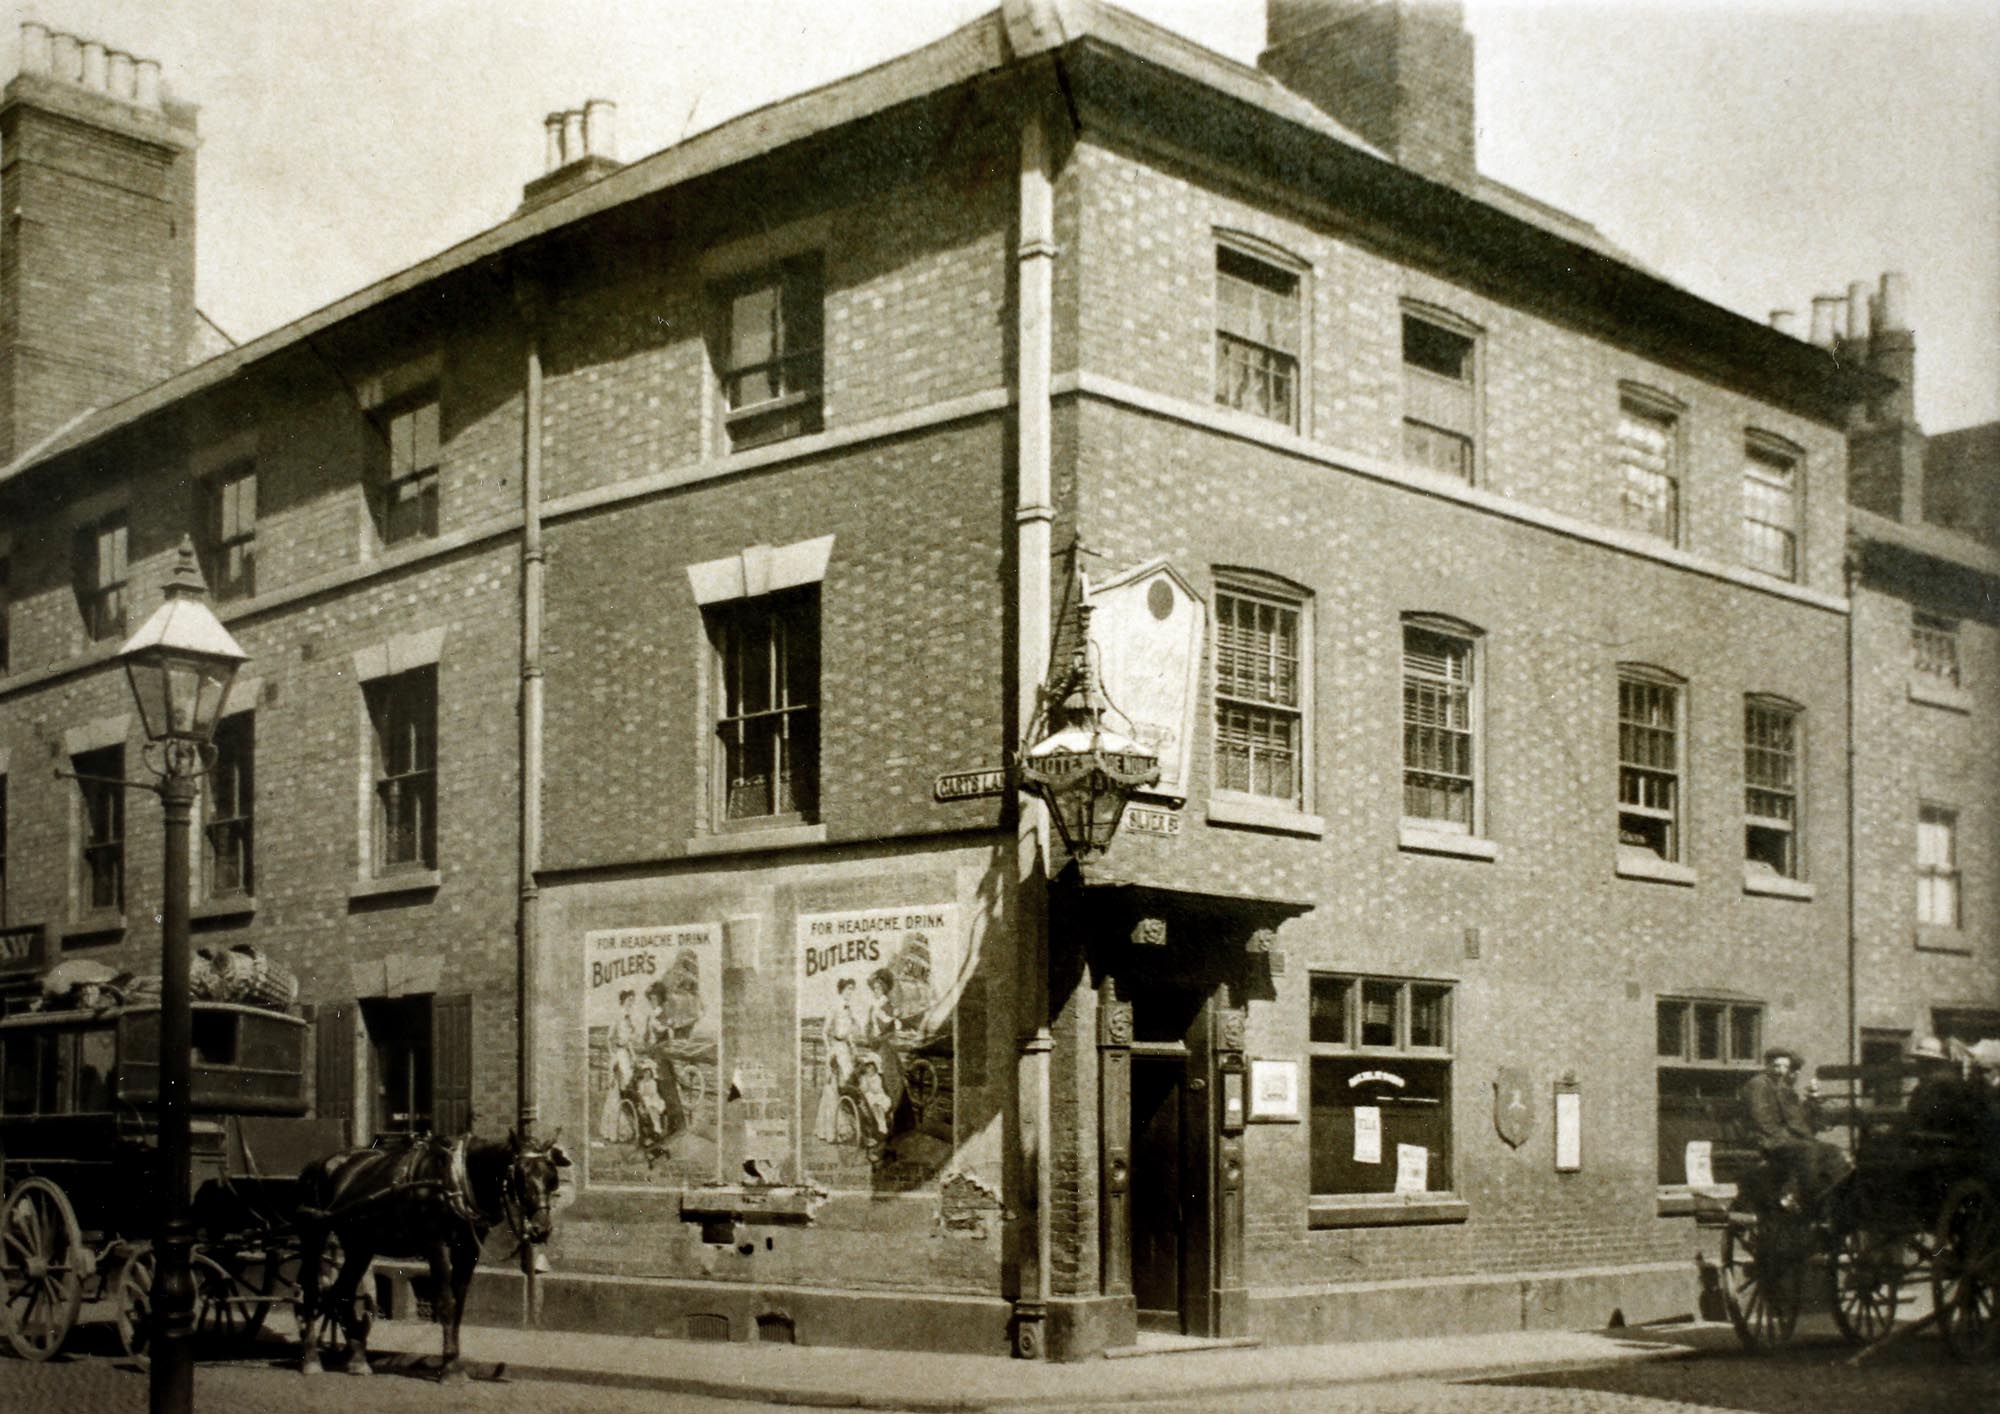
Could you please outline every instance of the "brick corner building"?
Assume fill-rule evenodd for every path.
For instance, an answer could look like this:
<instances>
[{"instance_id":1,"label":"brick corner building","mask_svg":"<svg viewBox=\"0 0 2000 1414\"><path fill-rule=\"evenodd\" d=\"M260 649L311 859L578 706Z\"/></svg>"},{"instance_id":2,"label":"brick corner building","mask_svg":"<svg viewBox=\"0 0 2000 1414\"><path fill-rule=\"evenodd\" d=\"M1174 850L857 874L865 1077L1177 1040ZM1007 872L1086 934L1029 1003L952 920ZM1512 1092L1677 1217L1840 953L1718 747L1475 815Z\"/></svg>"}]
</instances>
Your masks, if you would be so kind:
<instances>
[{"instance_id":1,"label":"brick corner building","mask_svg":"<svg viewBox=\"0 0 2000 1414\"><path fill-rule=\"evenodd\" d=\"M44 31L2 106L5 199L74 226L0 241L0 346L13 458L0 475L0 934L17 974L74 955L144 971L160 889L158 815L47 768L117 776L139 755L115 652L191 532L224 621L249 653L201 808L197 946L255 945L299 972L317 1027L316 1105L364 1139L405 1130L558 1129L580 1159L531 1318L569 1328L1086 1357L1156 1330L1281 1341L1640 1320L1694 1309L1699 1158L1767 1042L1838 1060L1854 1050L1849 899L1875 895L1851 855L1849 652L1872 653L1849 582L1850 474L1900 376L1727 312L1647 272L1591 227L1480 175L1473 159L1472 44L1454 5L1273 0L1263 67L1238 66L1093 0L1013 0L922 50L624 163L602 100L548 119L549 166L502 225L293 324L183 369L196 320L176 238L146 250L77 194L94 172L161 203L192 191L191 116ZM1075 869L1006 784L1087 599L1107 694L1163 768L1103 859ZM1961 906L1985 958L1922 994L1993 996L1991 902L1968 843ZM496 1271L473 1292L490 1319L524 1317L517 1278ZM92 321L113 292L152 315L103 348ZM1990 598L1925 609L1990 628Z\"/></svg>"}]
</instances>

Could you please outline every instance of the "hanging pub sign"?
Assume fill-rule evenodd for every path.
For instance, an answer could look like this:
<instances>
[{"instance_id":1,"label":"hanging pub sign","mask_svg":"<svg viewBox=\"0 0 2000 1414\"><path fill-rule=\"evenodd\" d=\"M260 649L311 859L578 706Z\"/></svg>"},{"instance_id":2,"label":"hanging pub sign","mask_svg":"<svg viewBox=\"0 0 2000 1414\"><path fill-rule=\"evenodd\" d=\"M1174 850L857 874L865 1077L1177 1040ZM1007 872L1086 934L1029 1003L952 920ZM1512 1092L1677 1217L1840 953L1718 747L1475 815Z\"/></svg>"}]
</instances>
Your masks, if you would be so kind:
<instances>
[{"instance_id":1,"label":"hanging pub sign","mask_svg":"<svg viewBox=\"0 0 2000 1414\"><path fill-rule=\"evenodd\" d=\"M590 1185L679 1186L715 1180L718 1174L722 1101L720 926L707 924L592 931L584 935L584 1011L590 1128L586 1176Z\"/></svg>"},{"instance_id":2,"label":"hanging pub sign","mask_svg":"<svg viewBox=\"0 0 2000 1414\"><path fill-rule=\"evenodd\" d=\"M1132 737L1158 757L1160 780L1145 792L1183 800L1188 792L1189 754L1206 622L1206 606L1182 577L1163 559L1156 559L1087 587L1089 603L1093 606L1092 635L1098 647L1100 683L1112 706L1132 724Z\"/></svg>"},{"instance_id":3,"label":"hanging pub sign","mask_svg":"<svg viewBox=\"0 0 2000 1414\"><path fill-rule=\"evenodd\" d=\"M43 924L29 924L0 929L0 973L34 972L41 968L43 961Z\"/></svg>"}]
</instances>

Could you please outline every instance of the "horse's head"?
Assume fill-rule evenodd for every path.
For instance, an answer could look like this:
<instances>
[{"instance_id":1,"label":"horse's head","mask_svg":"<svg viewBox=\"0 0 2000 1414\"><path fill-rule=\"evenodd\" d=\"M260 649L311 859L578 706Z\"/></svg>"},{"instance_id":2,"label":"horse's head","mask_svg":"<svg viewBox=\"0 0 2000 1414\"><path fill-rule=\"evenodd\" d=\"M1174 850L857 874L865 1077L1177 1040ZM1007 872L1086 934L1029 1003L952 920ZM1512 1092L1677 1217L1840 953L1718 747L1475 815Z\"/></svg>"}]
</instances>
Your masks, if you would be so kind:
<instances>
[{"instance_id":1,"label":"horse's head","mask_svg":"<svg viewBox=\"0 0 2000 1414\"><path fill-rule=\"evenodd\" d=\"M560 1170L570 1167L570 1158L554 1139L541 1145L510 1131L508 1142L509 1161L503 1180L503 1197L510 1222L520 1240L535 1243L545 1243L552 1233L554 1201L560 1186Z\"/></svg>"}]
</instances>

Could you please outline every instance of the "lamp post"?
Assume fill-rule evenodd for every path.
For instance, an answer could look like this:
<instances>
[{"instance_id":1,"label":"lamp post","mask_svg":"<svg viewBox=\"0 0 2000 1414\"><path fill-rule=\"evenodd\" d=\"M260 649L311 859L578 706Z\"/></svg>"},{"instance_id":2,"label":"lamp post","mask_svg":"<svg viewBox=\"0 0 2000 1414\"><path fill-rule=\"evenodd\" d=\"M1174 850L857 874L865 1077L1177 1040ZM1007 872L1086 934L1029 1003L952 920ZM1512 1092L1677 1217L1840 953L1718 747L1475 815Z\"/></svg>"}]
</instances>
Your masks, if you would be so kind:
<instances>
[{"instance_id":1,"label":"lamp post","mask_svg":"<svg viewBox=\"0 0 2000 1414\"><path fill-rule=\"evenodd\" d=\"M1088 635L1092 606L1087 603L1078 606L1078 644L1064 673L1051 684L1048 697L1057 704L1046 712L1050 733L1026 751L1015 769L1019 785L1043 797L1070 858L1085 864L1103 853L1119 827L1127 804L1137 791L1159 781L1159 758L1131 737L1106 727L1103 716L1109 704L1099 684Z\"/></svg>"},{"instance_id":2,"label":"lamp post","mask_svg":"<svg viewBox=\"0 0 2000 1414\"><path fill-rule=\"evenodd\" d=\"M189 830L199 777L207 768L211 740L236 672L247 656L208 607L191 543L184 538L164 602L121 648L120 654L141 718L163 808L165 828L162 911L162 985L157 1106L159 1183L149 1407L152 1414L189 1414L192 1408L193 1368L190 1346L194 1301L190 1262L193 1234L190 1207L191 992L189 962Z\"/></svg>"}]
</instances>

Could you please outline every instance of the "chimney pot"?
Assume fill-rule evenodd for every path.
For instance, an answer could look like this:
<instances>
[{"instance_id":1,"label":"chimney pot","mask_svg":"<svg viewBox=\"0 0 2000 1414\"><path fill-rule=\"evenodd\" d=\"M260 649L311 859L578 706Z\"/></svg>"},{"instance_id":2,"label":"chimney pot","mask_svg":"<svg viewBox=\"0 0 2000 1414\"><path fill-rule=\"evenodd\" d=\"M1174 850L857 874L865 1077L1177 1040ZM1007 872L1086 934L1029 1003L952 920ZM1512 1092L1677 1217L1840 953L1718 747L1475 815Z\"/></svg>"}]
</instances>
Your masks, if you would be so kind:
<instances>
[{"instance_id":1,"label":"chimney pot","mask_svg":"<svg viewBox=\"0 0 2000 1414\"><path fill-rule=\"evenodd\" d=\"M1909 330L1908 313L1908 280L1905 272L1889 271L1881 276L1876 327L1878 332L1905 332Z\"/></svg>"},{"instance_id":2,"label":"chimney pot","mask_svg":"<svg viewBox=\"0 0 2000 1414\"><path fill-rule=\"evenodd\" d=\"M616 104L608 100L592 99L586 102L583 113L584 142L586 155L616 160L616 136L615 132Z\"/></svg>"},{"instance_id":3,"label":"chimney pot","mask_svg":"<svg viewBox=\"0 0 2000 1414\"><path fill-rule=\"evenodd\" d=\"M21 68L24 73L47 74L51 66L51 42L49 29L39 22L27 21L21 24Z\"/></svg>"},{"instance_id":4,"label":"chimney pot","mask_svg":"<svg viewBox=\"0 0 2000 1414\"><path fill-rule=\"evenodd\" d=\"M143 107L158 108L161 102L160 81L160 68L158 60L139 58L134 60L134 100Z\"/></svg>"},{"instance_id":5,"label":"chimney pot","mask_svg":"<svg viewBox=\"0 0 2000 1414\"><path fill-rule=\"evenodd\" d=\"M551 112L545 116L544 122L546 142L545 149L545 173L554 171L562 165L562 142L563 114L559 112Z\"/></svg>"},{"instance_id":6,"label":"chimney pot","mask_svg":"<svg viewBox=\"0 0 2000 1414\"><path fill-rule=\"evenodd\" d=\"M51 60L50 71L54 77L72 83L78 81L81 71L81 55L78 41L75 36L64 33L56 33L51 36Z\"/></svg>"},{"instance_id":7,"label":"chimney pot","mask_svg":"<svg viewBox=\"0 0 2000 1414\"><path fill-rule=\"evenodd\" d=\"M135 97L135 73L133 56L120 51L111 51L108 56L108 90L116 97L129 102Z\"/></svg>"},{"instance_id":8,"label":"chimney pot","mask_svg":"<svg viewBox=\"0 0 2000 1414\"><path fill-rule=\"evenodd\" d=\"M1823 294L1813 296L1810 341L1821 348L1832 349L1838 336L1837 321L1840 308L1844 302L1844 296Z\"/></svg>"},{"instance_id":9,"label":"chimney pot","mask_svg":"<svg viewBox=\"0 0 2000 1414\"><path fill-rule=\"evenodd\" d=\"M85 40L81 47L81 79L83 86L99 92L105 91L107 86L107 52L103 43L93 40Z\"/></svg>"},{"instance_id":10,"label":"chimney pot","mask_svg":"<svg viewBox=\"0 0 2000 1414\"><path fill-rule=\"evenodd\" d=\"M579 108L563 112L562 139L563 165L579 160L586 155L583 138L583 112Z\"/></svg>"},{"instance_id":11,"label":"chimney pot","mask_svg":"<svg viewBox=\"0 0 2000 1414\"><path fill-rule=\"evenodd\" d=\"M1769 325L1773 330L1796 338L1797 328L1797 311L1785 308L1780 308L1769 311Z\"/></svg>"},{"instance_id":12,"label":"chimney pot","mask_svg":"<svg viewBox=\"0 0 2000 1414\"><path fill-rule=\"evenodd\" d=\"M1854 281L1849 283L1846 299L1846 340L1855 344L1865 344L1870 336L1868 302L1868 287L1865 281Z\"/></svg>"}]
</instances>

